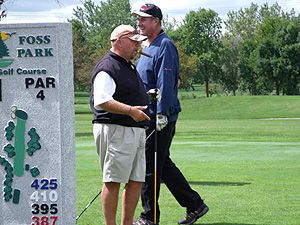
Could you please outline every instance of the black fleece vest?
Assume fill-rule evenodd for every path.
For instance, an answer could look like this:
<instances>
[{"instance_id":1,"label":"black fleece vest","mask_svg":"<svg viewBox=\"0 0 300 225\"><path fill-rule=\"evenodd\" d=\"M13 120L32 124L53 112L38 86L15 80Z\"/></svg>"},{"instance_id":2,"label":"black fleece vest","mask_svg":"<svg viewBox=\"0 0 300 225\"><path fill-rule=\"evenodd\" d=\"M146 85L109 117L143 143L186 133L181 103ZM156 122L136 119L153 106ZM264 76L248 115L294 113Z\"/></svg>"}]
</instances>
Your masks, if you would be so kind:
<instances>
[{"instance_id":1,"label":"black fleece vest","mask_svg":"<svg viewBox=\"0 0 300 225\"><path fill-rule=\"evenodd\" d=\"M116 85L116 90L113 96L114 101L115 100L131 106L143 106L148 105L148 97L145 90L143 83L135 67L131 62L128 63L125 59L119 56L111 51L102 58L98 63L94 69L92 76L92 86L90 98L90 104L91 108L94 113L94 118L93 123L108 123L121 125L125 126L136 127L144 127L149 124L147 121L135 122L130 116L126 115L115 114L108 112L104 110L96 110L94 107L94 81L96 76L100 71L104 71L112 77ZM148 116L149 114L148 109L144 111Z\"/></svg>"}]
</instances>

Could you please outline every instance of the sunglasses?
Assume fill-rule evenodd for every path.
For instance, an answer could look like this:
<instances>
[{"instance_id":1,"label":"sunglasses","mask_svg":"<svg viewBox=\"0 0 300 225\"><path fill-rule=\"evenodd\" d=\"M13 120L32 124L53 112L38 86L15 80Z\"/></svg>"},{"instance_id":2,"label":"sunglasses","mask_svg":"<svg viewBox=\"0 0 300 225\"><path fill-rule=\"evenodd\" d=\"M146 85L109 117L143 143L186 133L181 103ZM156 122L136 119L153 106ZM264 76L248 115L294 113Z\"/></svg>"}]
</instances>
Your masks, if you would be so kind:
<instances>
[{"instance_id":1,"label":"sunglasses","mask_svg":"<svg viewBox=\"0 0 300 225\"><path fill-rule=\"evenodd\" d=\"M118 39L120 39L125 36L127 35L134 34L139 34L138 30L134 30L134 31L126 33L120 36Z\"/></svg>"}]
</instances>

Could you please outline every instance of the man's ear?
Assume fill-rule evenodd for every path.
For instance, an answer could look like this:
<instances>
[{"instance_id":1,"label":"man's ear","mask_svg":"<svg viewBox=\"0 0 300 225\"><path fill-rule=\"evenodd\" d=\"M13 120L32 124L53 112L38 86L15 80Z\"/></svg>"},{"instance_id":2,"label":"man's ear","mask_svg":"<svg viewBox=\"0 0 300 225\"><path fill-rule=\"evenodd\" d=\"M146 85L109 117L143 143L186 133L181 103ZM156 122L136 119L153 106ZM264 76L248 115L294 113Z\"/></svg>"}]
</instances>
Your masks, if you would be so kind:
<instances>
[{"instance_id":1,"label":"man's ear","mask_svg":"<svg viewBox=\"0 0 300 225\"><path fill-rule=\"evenodd\" d=\"M117 45L122 45L123 42L122 39L117 39L116 42Z\"/></svg>"},{"instance_id":2,"label":"man's ear","mask_svg":"<svg viewBox=\"0 0 300 225\"><path fill-rule=\"evenodd\" d=\"M158 17L157 17L154 19L156 24L159 24L160 21Z\"/></svg>"}]
</instances>

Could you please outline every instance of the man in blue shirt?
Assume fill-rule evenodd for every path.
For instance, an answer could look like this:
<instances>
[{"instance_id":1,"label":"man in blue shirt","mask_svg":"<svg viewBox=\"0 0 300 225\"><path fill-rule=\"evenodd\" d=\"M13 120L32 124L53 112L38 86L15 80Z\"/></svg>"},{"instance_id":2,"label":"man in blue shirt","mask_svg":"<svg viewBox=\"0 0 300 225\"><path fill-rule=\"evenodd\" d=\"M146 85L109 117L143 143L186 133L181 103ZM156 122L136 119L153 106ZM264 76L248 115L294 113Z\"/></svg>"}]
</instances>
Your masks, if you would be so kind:
<instances>
[{"instance_id":1,"label":"man in blue shirt","mask_svg":"<svg viewBox=\"0 0 300 225\"><path fill-rule=\"evenodd\" d=\"M165 34L161 28L162 13L158 7L152 4L144 4L141 9L133 14L138 16L138 25L140 29L140 34L148 37L144 44L143 52L152 56L152 58L141 56L137 66L137 69L143 81L146 91L157 87L161 93L161 100L157 105L157 127L154 123L155 117L155 111L153 106L156 102L151 102L149 107L151 120L150 127L146 132L149 137L146 142L146 180L142 187L141 198L144 211L141 213L140 218L135 221L136 225L143 225L159 223L159 212L158 199L160 187L160 181L162 180L182 207L185 207L187 211L186 217L178 221L179 224L193 224L196 220L207 212L208 208L196 191L192 190L190 186L181 172L175 165L170 157L170 148L173 137L175 133L175 126L179 113L181 109L178 97L179 63L178 53L176 47L170 38ZM156 126L158 131L157 138L157 199L154 199L154 160L155 142L154 135L149 136ZM154 220L154 204L156 204L157 211L156 216Z\"/></svg>"}]
</instances>

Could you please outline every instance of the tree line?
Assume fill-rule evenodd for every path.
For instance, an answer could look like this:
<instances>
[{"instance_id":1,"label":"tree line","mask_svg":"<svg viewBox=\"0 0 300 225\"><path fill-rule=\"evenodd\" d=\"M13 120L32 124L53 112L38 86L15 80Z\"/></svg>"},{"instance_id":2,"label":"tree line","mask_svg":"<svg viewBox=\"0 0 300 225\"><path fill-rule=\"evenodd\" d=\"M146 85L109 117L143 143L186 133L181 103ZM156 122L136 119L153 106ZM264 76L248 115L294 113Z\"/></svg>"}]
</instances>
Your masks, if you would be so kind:
<instances>
[{"instance_id":1,"label":"tree line","mask_svg":"<svg viewBox=\"0 0 300 225\"><path fill-rule=\"evenodd\" d=\"M163 29L175 43L179 51L181 88L189 90L196 84L204 84L207 98L219 91L230 93L234 95L246 93L253 95L263 95L273 93L287 95L298 95L300 90L300 14L296 15L293 9L289 12L283 12L277 2L270 7L267 2L261 6L252 3L249 8L241 9L237 11L229 11L226 20L222 21L218 14L210 9L200 8L196 11L190 11L181 22L174 20L170 22L166 14L162 22ZM129 0L109 0L98 5L91 0L85 0L82 7L77 7L73 12L73 17L68 21L72 23L73 30L74 80L75 90L90 90L92 71L97 62L107 53L110 48L109 36L113 29L120 24L129 24L136 28L137 21L136 17L131 15L131 8ZM225 32L222 26L223 21L225 25Z\"/></svg>"}]
</instances>

